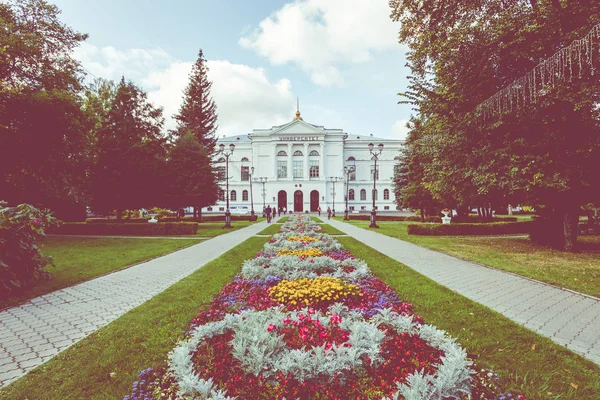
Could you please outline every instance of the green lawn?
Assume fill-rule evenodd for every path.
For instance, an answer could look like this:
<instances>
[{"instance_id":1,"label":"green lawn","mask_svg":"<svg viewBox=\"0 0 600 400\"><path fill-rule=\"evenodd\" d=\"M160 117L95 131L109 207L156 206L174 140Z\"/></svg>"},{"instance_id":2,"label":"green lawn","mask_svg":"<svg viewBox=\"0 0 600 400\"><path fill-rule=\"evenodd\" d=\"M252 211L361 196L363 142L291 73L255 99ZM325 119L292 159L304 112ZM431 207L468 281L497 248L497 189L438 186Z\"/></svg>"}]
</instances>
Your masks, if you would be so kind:
<instances>
[{"instance_id":1,"label":"green lawn","mask_svg":"<svg viewBox=\"0 0 600 400\"><path fill-rule=\"evenodd\" d=\"M507 318L442 286L398 262L376 251L351 237L342 237L337 239L357 257L366 261L373 273L390 285L401 298L414 305L416 313L422 315L426 322L445 330L466 348L467 352L476 359L480 368L492 369L500 375L500 387L513 393L524 393L527 399L600 399L600 367L541 336L513 322Z\"/></svg>"},{"instance_id":2,"label":"green lawn","mask_svg":"<svg viewBox=\"0 0 600 400\"><path fill-rule=\"evenodd\" d=\"M259 235L272 235L278 233L282 225L278 223L276 223L270 225L259 233Z\"/></svg>"},{"instance_id":3,"label":"green lawn","mask_svg":"<svg viewBox=\"0 0 600 400\"><path fill-rule=\"evenodd\" d=\"M6 300L0 300L0 308L11 305L63 288L112 272L122 269L134 264L151 259L200 242L199 239L121 238L110 238L94 237L86 238L78 237L59 236L46 238L41 243L42 254L53 256L55 265L47 268L52 275L52 279L48 281L38 281L35 286L29 289L19 296Z\"/></svg>"},{"instance_id":4,"label":"green lawn","mask_svg":"<svg viewBox=\"0 0 600 400\"><path fill-rule=\"evenodd\" d=\"M254 257L268 239L253 237L198 270L191 275L61 353L48 362L32 371L27 375L0 391L0 399L13 400L32 399L121 399L131 391L131 386L140 371L149 367L165 365L168 353L182 336L182 330L187 329L191 320L200 308L205 307L240 270L244 260Z\"/></svg>"},{"instance_id":5,"label":"green lawn","mask_svg":"<svg viewBox=\"0 0 600 400\"><path fill-rule=\"evenodd\" d=\"M289 220L289 216L285 216L285 217L280 218L277 223L282 223L282 224L288 221Z\"/></svg>"},{"instance_id":6,"label":"green lawn","mask_svg":"<svg viewBox=\"0 0 600 400\"><path fill-rule=\"evenodd\" d=\"M310 216L311 220L312 220L317 223L323 223L323 221L319 218L314 216Z\"/></svg>"},{"instance_id":7,"label":"green lawn","mask_svg":"<svg viewBox=\"0 0 600 400\"><path fill-rule=\"evenodd\" d=\"M236 230L238 230L251 225L257 222L265 221L265 218L259 217L257 221L231 221L232 228L223 229L224 221L212 222L203 222L198 224L198 230L196 235L204 237L214 237Z\"/></svg>"},{"instance_id":8,"label":"green lawn","mask_svg":"<svg viewBox=\"0 0 600 400\"><path fill-rule=\"evenodd\" d=\"M556 250L549 247L534 244L527 238L516 238L508 236L504 238L489 238L478 236L442 237L407 235L407 222L377 222L380 227L377 232L394 237L455 256L464 259L469 260L569 289L600 298L600 236L583 236L579 238L581 245L581 251L577 253L569 253ZM368 230L369 221L350 221L354 225Z\"/></svg>"},{"instance_id":9,"label":"green lawn","mask_svg":"<svg viewBox=\"0 0 600 400\"><path fill-rule=\"evenodd\" d=\"M332 235L344 235L345 233L332 226L328 224L323 224L322 226L321 224L322 232L324 233Z\"/></svg>"}]
</instances>

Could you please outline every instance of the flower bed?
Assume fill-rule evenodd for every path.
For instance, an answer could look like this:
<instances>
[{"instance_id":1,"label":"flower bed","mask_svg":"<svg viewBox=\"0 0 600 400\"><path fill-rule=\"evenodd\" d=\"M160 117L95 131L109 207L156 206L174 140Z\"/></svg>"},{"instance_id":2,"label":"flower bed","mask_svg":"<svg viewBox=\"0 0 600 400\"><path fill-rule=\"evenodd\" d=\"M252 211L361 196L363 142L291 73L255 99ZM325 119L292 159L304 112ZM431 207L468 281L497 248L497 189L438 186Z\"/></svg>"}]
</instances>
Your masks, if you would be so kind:
<instances>
[{"instance_id":1,"label":"flower bed","mask_svg":"<svg viewBox=\"0 0 600 400\"><path fill-rule=\"evenodd\" d=\"M442 331L424 323L420 316L414 315L412 306L399 298L386 284L372 276L364 262L357 260L330 236L318 233L308 217L296 214L283 225L282 233L273 236L256 258L245 262L241 274L223 289L206 310L202 310L192 321L184 338L169 355L168 368L143 370L128 399L309 399L316 398L339 399L432 399L465 398L471 394L474 371L464 349Z\"/></svg>"}]
</instances>

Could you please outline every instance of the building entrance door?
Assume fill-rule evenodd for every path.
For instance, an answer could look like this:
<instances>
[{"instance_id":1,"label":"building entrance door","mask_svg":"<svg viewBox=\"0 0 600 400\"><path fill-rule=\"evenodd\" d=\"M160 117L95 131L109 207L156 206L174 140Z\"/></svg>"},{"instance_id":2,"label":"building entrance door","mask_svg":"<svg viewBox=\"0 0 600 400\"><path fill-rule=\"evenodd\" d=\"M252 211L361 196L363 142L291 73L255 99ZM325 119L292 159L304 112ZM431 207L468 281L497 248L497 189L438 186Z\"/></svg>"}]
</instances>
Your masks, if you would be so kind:
<instances>
[{"instance_id":1,"label":"building entrance door","mask_svg":"<svg viewBox=\"0 0 600 400\"><path fill-rule=\"evenodd\" d=\"M303 192L300 190L298 190L294 192L294 212L303 212Z\"/></svg>"},{"instance_id":2,"label":"building entrance door","mask_svg":"<svg viewBox=\"0 0 600 400\"><path fill-rule=\"evenodd\" d=\"M287 192L283 190L282 190L278 192L278 210L280 209L283 211L284 208L287 209Z\"/></svg>"},{"instance_id":3,"label":"building entrance door","mask_svg":"<svg viewBox=\"0 0 600 400\"><path fill-rule=\"evenodd\" d=\"M310 210L311 212L315 212L318 210L319 206L319 193L317 190L313 190L310 194Z\"/></svg>"}]
</instances>

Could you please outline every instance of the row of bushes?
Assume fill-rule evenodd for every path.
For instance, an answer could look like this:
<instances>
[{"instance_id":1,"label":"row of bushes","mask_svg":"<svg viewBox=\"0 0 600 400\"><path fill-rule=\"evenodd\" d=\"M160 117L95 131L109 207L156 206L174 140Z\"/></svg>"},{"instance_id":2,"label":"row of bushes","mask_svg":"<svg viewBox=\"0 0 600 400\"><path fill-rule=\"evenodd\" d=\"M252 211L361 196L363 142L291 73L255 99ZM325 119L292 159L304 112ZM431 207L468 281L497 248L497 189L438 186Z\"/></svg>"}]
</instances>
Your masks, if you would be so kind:
<instances>
[{"instance_id":1,"label":"row of bushes","mask_svg":"<svg viewBox=\"0 0 600 400\"><path fill-rule=\"evenodd\" d=\"M452 223L486 223L495 222L493 223L502 222L517 222L519 218L513 217L494 217L490 220L479 216L473 215L457 217L452 218Z\"/></svg>"},{"instance_id":2,"label":"row of bushes","mask_svg":"<svg viewBox=\"0 0 600 400\"><path fill-rule=\"evenodd\" d=\"M204 222L215 222L224 221L224 215L211 215L209 216L203 216L200 220L200 218L187 217L183 218L177 217L169 217L157 218L159 223L190 222L195 222L199 223ZM94 218L90 218L86 219L86 223L90 224L93 223L119 223L123 224L140 223L146 223L151 218L133 218L117 220L118 219ZM250 221L250 215L231 215L231 221Z\"/></svg>"},{"instance_id":3,"label":"row of bushes","mask_svg":"<svg viewBox=\"0 0 600 400\"><path fill-rule=\"evenodd\" d=\"M97 222L95 223L66 223L56 228L49 229L48 233L75 235L129 235L152 236L187 235L195 235L198 230L198 223L192 222L162 223L101 223Z\"/></svg>"},{"instance_id":4,"label":"row of bushes","mask_svg":"<svg viewBox=\"0 0 600 400\"><path fill-rule=\"evenodd\" d=\"M533 221L524 221L522 222L502 222L498 223L464 224L414 224L408 225L407 233L413 235L434 236L449 236L472 235L490 235L519 234L530 233L533 225Z\"/></svg>"},{"instance_id":5,"label":"row of bushes","mask_svg":"<svg viewBox=\"0 0 600 400\"><path fill-rule=\"evenodd\" d=\"M387 215L383 215L377 214L377 221L404 221L421 222L421 217L417 216L401 216ZM366 214L359 215L355 215L349 214L350 220L359 220L370 221L370 215ZM434 216L430 216L425 218L425 222L440 223L442 222L441 217Z\"/></svg>"}]
</instances>

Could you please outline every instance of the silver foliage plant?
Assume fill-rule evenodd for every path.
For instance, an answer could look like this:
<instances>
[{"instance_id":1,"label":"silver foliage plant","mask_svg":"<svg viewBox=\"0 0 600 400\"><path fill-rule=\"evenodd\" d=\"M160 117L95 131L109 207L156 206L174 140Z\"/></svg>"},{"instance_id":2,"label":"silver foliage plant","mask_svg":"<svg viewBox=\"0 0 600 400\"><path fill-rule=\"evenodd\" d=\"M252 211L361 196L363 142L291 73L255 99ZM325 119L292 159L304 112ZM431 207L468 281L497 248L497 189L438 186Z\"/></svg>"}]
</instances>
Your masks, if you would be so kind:
<instances>
[{"instance_id":1,"label":"silver foliage plant","mask_svg":"<svg viewBox=\"0 0 600 400\"><path fill-rule=\"evenodd\" d=\"M247 260L243 263L241 275L246 279L264 279L269 276L275 276L282 279L315 278L319 276L323 276L343 279L351 281L370 277L370 271L367 265L364 261L355 259L348 259L341 261L325 256L302 259L296 256L265 257L261 256L253 259ZM344 271L343 267L353 267L355 271L347 272ZM325 270L329 272L320 272L318 275L316 271L322 271Z\"/></svg>"},{"instance_id":2,"label":"silver foliage plant","mask_svg":"<svg viewBox=\"0 0 600 400\"><path fill-rule=\"evenodd\" d=\"M264 311L246 310L238 314L228 314L221 320L196 327L189 338L179 343L169 355L169 373L173 374L178 384L178 398L224 400L232 399L210 379L203 379L194 372L192 357L198 346L211 337L222 334L231 329L234 333L231 343L233 356L239 360L247 371L256 375L273 376L280 372L292 374L301 381L315 377L333 376L336 372L361 368L363 357L368 357L376 364L383 361L379 353L385 334L382 324L390 326L399 333L407 332L419 336L431 346L445 352L434 374L426 374L421 370L409 375L404 383L398 385L398 390L390 397L381 400L424 400L459 399L462 394L470 394L472 377L466 352L455 340L433 326L417 324L409 317L402 316L387 308L381 310L369 320L365 320L358 311L350 311L341 303L334 303L326 313L315 312L311 317L318 319L323 326L330 326L330 316L336 314L343 318L339 328L348 331L350 347L334 346L327 350L323 347L305 347L301 349L288 349L276 329L268 330L268 326L283 327L285 317L295 322L300 320L299 314L308 315L308 309L297 311L284 311L282 305ZM303 260L293 256L275 257L262 257L244 262L242 276L252 279L278 276L284 279L293 279L297 277L310 277L310 268L317 263L329 266L324 257L316 257ZM301 226L306 232L306 227L315 224L304 215L292 217L286 224L290 232L294 226ZM358 260L346 260L337 264L338 269L346 262L352 262L357 276L367 275L369 271L365 263ZM291 235L282 235L278 240L282 246L291 243L286 239ZM335 276L351 280L349 276Z\"/></svg>"},{"instance_id":3,"label":"silver foliage plant","mask_svg":"<svg viewBox=\"0 0 600 400\"><path fill-rule=\"evenodd\" d=\"M324 252L332 252L342 250L343 246L332 237L333 236L322 234L318 241L306 243L298 241L291 241L287 239L291 236L302 236L305 234L288 235L290 234L275 234L270 242L264 245L264 251L268 253L276 253L281 250L285 249L296 250L300 250L312 248L316 248Z\"/></svg>"}]
</instances>

